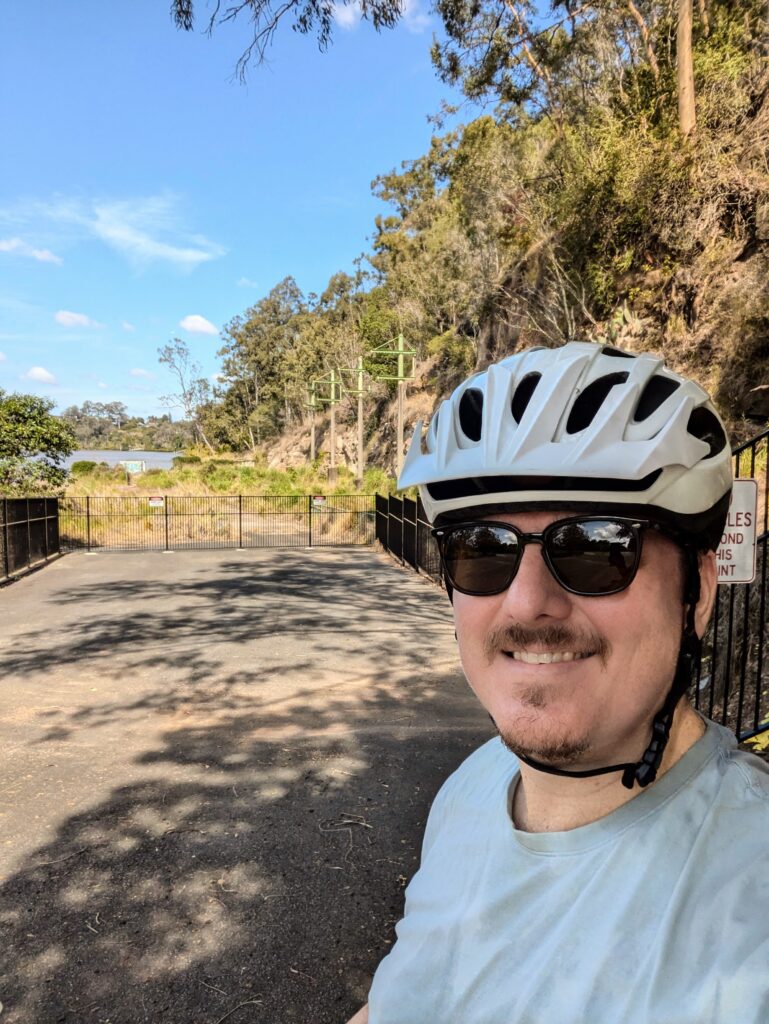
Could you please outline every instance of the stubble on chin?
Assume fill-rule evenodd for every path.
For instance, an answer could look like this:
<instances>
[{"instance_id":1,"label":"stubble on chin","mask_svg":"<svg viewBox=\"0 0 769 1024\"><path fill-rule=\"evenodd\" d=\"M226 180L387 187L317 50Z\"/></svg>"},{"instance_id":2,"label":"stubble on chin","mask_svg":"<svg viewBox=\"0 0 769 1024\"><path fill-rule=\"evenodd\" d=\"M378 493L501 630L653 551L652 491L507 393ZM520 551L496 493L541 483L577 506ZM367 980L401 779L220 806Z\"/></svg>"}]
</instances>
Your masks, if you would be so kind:
<instances>
[{"instance_id":1,"label":"stubble on chin","mask_svg":"<svg viewBox=\"0 0 769 1024\"><path fill-rule=\"evenodd\" d=\"M502 742L516 756L526 756L555 767L567 768L580 763L592 747L586 738L578 740L571 738L544 737L534 742L533 730L527 729L523 720L513 726L500 728L498 724L492 719Z\"/></svg>"},{"instance_id":2,"label":"stubble on chin","mask_svg":"<svg viewBox=\"0 0 769 1024\"><path fill-rule=\"evenodd\" d=\"M591 750L589 738L570 735L566 725L547 721L551 694L549 686L544 685L528 685L516 692L516 700L521 710L514 721L500 725L492 718L497 731L506 747L517 756L521 754L554 766L567 768L580 763ZM500 652L512 649L524 649L536 645L558 651L572 651L595 654L599 662L605 666L610 648L606 640L597 635L579 636L557 625L538 631L528 629L512 624L492 631L485 639L483 652L490 665Z\"/></svg>"}]
</instances>

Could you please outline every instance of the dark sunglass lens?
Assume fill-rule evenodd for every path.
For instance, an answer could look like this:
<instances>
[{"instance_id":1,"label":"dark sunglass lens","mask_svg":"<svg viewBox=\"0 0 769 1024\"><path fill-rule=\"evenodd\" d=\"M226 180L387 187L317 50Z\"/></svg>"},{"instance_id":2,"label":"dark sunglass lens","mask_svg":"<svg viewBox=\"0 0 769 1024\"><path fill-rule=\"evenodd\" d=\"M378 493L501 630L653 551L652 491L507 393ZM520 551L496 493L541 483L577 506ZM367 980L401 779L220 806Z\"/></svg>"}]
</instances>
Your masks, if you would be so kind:
<instances>
[{"instance_id":1,"label":"dark sunglass lens","mask_svg":"<svg viewBox=\"0 0 769 1024\"><path fill-rule=\"evenodd\" d=\"M638 533L628 524L610 520L596 519L562 523L548 535L547 551L553 568L561 582L568 588L584 594L600 595L620 591L631 581L637 565L638 551Z\"/></svg>"},{"instance_id":2,"label":"dark sunglass lens","mask_svg":"<svg viewBox=\"0 0 769 1024\"><path fill-rule=\"evenodd\" d=\"M456 589L478 595L490 595L499 593L509 586L516 572L520 554L520 544L517 536L513 532L496 526L479 523L460 527L450 532L445 539L443 546L444 567L451 583Z\"/></svg>"}]
</instances>

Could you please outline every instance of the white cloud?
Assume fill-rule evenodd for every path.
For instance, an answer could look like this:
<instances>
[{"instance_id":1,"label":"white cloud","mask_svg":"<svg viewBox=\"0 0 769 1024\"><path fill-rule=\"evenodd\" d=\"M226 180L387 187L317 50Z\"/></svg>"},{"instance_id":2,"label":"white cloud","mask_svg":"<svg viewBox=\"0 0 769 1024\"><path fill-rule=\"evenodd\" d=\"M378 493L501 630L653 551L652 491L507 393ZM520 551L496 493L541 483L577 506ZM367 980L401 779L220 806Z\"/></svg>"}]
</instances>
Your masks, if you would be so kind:
<instances>
[{"instance_id":1,"label":"white cloud","mask_svg":"<svg viewBox=\"0 0 769 1024\"><path fill-rule=\"evenodd\" d=\"M75 327L100 328L104 326L91 318L85 314L64 310L60 310L53 316L56 322L65 327Z\"/></svg>"},{"instance_id":2,"label":"white cloud","mask_svg":"<svg viewBox=\"0 0 769 1024\"><path fill-rule=\"evenodd\" d=\"M212 323L202 316L197 314L185 316L178 325L183 329L192 333L197 333L213 335L218 335L218 330Z\"/></svg>"},{"instance_id":3,"label":"white cloud","mask_svg":"<svg viewBox=\"0 0 769 1024\"><path fill-rule=\"evenodd\" d=\"M420 0L400 0L401 14L401 21L408 31L419 35L430 27L430 19L423 9ZM339 0L333 4L333 17L339 27L346 31L352 31L357 27L362 18L362 7L361 0L352 0L348 3Z\"/></svg>"},{"instance_id":4,"label":"white cloud","mask_svg":"<svg viewBox=\"0 0 769 1024\"><path fill-rule=\"evenodd\" d=\"M123 330L127 332L135 332L136 329L134 325L127 321L123 321L122 326Z\"/></svg>"},{"instance_id":5,"label":"white cloud","mask_svg":"<svg viewBox=\"0 0 769 1024\"><path fill-rule=\"evenodd\" d=\"M56 377L43 367L34 366L30 368L24 376L27 379L47 384L56 384Z\"/></svg>"},{"instance_id":6,"label":"white cloud","mask_svg":"<svg viewBox=\"0 0 769 1024\"><path fill-rule=\"evenodd\" d=\"M97 381L97 387L104 390L108 388L108 386L105 382L101 381Z\"/></svg>"},{"instance_id":7,"label":"white cloud","mask_svg":"<svg viewBox=\"0 0 769 1024\"><path fill-rule=\"evenodd\" d=\"M345 30L351 30L357 26L361 19L361 5L359 0L353 0L353 2L347 4L343 3L334 3L333 8L333 17L339 27Z\"/></svg>"},{"instance_id":8,"label":"white cloud","mask_svg":"<svg viewBox=\"0 0 769 1024\"><path fill-rule=\"evenodd\" d=\"M431 23L429 17L422 8L421 4L421 0L401 0L403 22L408 31L415 34L420 34L428 29Z\"/></svg>"},{"instance_id":9,"label":"white cloud","mask_svg":"<svg viewBox=\"0 0 769 1024\"><path fill-rule=\"evenodd\" d=\"M0 353L0 362L2 362L6 361L6 357L5 353L1 352Z\"/></svg>"},{"instance_id":10,"label":"white cloud","mask_svg":"<svg viewBox=\"0 0 769 1024\"><path fill-rule=\"evenodd\" d=\"M144 369L140 368L134 368L130 370L130 375L134 377L139 377L149 379L154 379L154 374Z\"/></svg>"},{"instance_id":11,"label":"white cloud","mask_svg":"<svg viewBox=\"0 0 769 1024\"><path fill-rule=\"evenodd\" d=\"M139 267L155 262L168 262L184 270L190 270L223 254L224 250L201 236L195 236L195 245L182 245L157 237L156 231L171 233L171 203L168 198L160 196L134 202L119 201L94 204L95 217L90 223L91 229L96 236L128 258L131 263Z\"/></svg>"},{"instance_id":12,"label":"white cloud","mask_svg":"<svg viewBox=\"0 0 769 1024\"><path fill-rule=\"evenodd\" d=\"M259 287L259 283L247 277L241 277L237 282L237 287L257 288Z\"/></svg>"},{"instance_id":13,"label":"white cloud","mask_svg":"<svg viewBox=\"0 0 769 1024\"><path fill-rule=\"evenodd\" d=\"M13 253L25 257L31 258L41 262L52 263L58 265L62 264L63 260L48 249L37 249L17 237L8 239L0 239L0 252Z\"/></svg>"},{"instance_id":14,"label":"white cloud","mask_svg":"<svg viewBox=\"0 0 769 1024\"><path fill-rule=\"evenodd\" d=\"M124 257L137 269L143 269L152 263L165 262L183 271L189 271L201 264L225 254L224 248L199 234L192 234L187 231L180 209L180 199L173 194L165 193L159 195L126 199L98 199L87 201L59 196L48 202L37 201L20 203L0 209L0 223L33 230L43 224L49 231L51 223L56 225L70 244L86 238L97 238Z\"/></svg>"}]
</instances>

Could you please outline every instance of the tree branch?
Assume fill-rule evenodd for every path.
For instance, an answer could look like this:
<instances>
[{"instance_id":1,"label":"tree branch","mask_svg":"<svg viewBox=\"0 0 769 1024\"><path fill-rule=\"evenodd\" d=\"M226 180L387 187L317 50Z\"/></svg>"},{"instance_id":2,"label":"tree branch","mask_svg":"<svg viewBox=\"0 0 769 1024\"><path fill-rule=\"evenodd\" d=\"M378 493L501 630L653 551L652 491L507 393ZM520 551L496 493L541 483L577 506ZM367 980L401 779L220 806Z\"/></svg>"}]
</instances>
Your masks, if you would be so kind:
<instances>
[{"instance_id":1,"label":"tree branch","mask_svg":"<svg viewBox=\"0 0 769 1024\"><path fill-rule=\"evenodd\" d=\"M642 15L633 0L627 0L627 6L630 13L637 25L641 34L644 44L651 69L656 82L659 86L660 78L660 71L651 39L648 27Z\"/></svg>"}]
</instances>

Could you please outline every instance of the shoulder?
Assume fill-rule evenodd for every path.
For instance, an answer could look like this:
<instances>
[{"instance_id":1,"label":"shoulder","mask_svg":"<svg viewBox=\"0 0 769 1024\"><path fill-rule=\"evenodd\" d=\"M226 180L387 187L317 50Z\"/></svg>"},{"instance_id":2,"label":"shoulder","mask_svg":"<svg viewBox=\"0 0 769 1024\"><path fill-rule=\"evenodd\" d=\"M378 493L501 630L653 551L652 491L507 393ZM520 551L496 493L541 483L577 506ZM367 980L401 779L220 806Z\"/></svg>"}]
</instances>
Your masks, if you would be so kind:
<instances>
[{"instance_id":1,"label":"shoulder","mask_svg":"<svg viewBox=\"0 0 769 1024\"><path fill-rule=\"evenodd\" d=\"M495 820L496 815L489 816L488 811L495 808L505 809L510 783L518 770L518 762L514 755L504 746L499 738L493 738L477 749L447 778L434 800L429 813L423 843L423 859L441 837L446 838L460 833L466 835L490 827L490 820Z\"/></svg>"},{"instance_id":2,"label":"shoulder","mask_svg":"<svg viewBox=\"0 0 769 1024\"><path fill-rule=\"evenodd\" d=\"M433 807L457 806L468 803L481 804L495 797L501 789L506 789L518 769L518 760L504 745L500 739L496 737L488 741L470 755L446 780L436 796Z\"/></svg>"},{"instance_id":3,"label":"shoulder","mask_svg":"<svg viewBox=\"0 0 769 1024\"><path fill-rule=\"evenodd\" d=\"M763 809L769 812L769 764L754 754L739 749L734 734L724 727L712 722L708 722L708 731L714 731L717 735L717 750L716 769L722 778L721 788L725 798L743 805L747 804L752 805L755 810Z\"/></svg>"}]
</instances>

